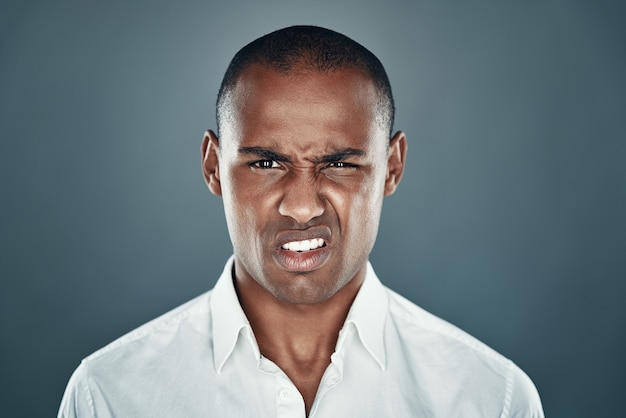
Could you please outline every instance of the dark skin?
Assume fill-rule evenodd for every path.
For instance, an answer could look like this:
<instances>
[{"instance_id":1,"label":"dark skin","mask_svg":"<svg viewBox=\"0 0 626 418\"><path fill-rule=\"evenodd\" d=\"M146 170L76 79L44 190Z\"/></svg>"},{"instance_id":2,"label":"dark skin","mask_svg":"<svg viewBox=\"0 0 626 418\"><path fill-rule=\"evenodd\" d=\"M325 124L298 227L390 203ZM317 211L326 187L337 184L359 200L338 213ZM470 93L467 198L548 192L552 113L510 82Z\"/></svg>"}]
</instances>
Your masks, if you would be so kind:
<instances>
[{"instance_id":1,"label":"dark skin","mask_svg":"<svg viewBox=\"0 0 626 418\"><path fill-rule=\"evenodd\" d=\"M268 294L254 289L242 289L238 286L239 298L254 331L261 353L280 367L296 386L304 399L307 416L310 410L323 374L330 363L330 357L334 350L338 335L353 300L356 295L358 282L355 281L344 287L332 300L313 305L280 305L271 300L253 299L255 296ZM252 282L247 284L255 286Z\"/></svg>"},{"instance_id":2,"label":"dark skin","mask_svg":"<svg viewBox=\"0 0 626 418\"><path fill-rule=\"evenodd\" d=\"M377 92L372 81L355 70L339 70L327 73L302 71L282 74L254 66L244 72L234 89L229 110L232 116L222 129L221 142L211 130L205 134L202 148L204 177L210 190L223 198L226 216L235 256L235 284L242 307L250 322L262 354L280 367L292 381L303 397L306 413L310 412L322 377L329 364L342 325L365 276L367 260L375 240L384 197L394 192L402 176L406 153L406 137L398 131L389 142L386 130L377 120ZM322 243L319 247L295 251L288 246L294 243Z\"/></svg>"}]
</instances>

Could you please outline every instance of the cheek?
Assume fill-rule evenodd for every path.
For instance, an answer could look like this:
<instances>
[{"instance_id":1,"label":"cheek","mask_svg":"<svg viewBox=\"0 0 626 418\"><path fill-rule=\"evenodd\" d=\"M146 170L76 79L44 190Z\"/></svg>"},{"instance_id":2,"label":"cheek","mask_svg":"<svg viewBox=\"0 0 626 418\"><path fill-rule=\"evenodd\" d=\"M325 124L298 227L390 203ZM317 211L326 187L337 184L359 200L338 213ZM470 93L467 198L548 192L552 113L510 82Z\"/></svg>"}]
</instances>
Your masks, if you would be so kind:
<instances>
[{"instance_id":1,"label":"cheek","mask_svg":"<svg viewBox=\"0 0 626 418\"><path fill-rule=\"evenodd\" d=\"M249 237L251 233L251 228L250 221L253 219L249 203L251 199L247 195L247 191L242 188L240 182L231 173L222 176L222 197L226 220L232 243L236 247L240 247L249 241Z\"/></svg>"},{"instance_id":2,"label":"cheek","mask_svg":"<svg viewBox=\"0 0 626 418\"><path fill-rule=\"evenodd\" d=\"M381 211L383 198L383 189L384 181L374 181L374 178L370 178L369 181L363 181L355 182L349 187L335 187L329 194L330 199L340 219L340 223L345 233L360 234L367 234L368 237L363 236L364 240L370 237L369 229L376 231Z\"/></svg>"},{"instance_id":3,"label":"cheek","mask_svg":"<svg viewBox=\"0 0 626 418\"><path fill-rule=\"evenodd\" d=\"M243 176L237 177L233 176L228 188L229 194L224 196L224 206L231 211L229 223L232 223L232 227L237 232L237 236L249 243L255 242L259 238L259 234L263 231L264 227L272 218L272 195L250 179Z\"/></svg>"},{"instance_id":4,"label":"cheek","mask_svg":"<svg viewBox=\"0 0 626 418\"><path fill-rule=\"evenodd\" d=\"M363 236L363 240L366 241L376 235L382 208L382 195L376 191L369 189L357 197L353 202L353 206L351 222Z\"/></svg>"}]
</instances>

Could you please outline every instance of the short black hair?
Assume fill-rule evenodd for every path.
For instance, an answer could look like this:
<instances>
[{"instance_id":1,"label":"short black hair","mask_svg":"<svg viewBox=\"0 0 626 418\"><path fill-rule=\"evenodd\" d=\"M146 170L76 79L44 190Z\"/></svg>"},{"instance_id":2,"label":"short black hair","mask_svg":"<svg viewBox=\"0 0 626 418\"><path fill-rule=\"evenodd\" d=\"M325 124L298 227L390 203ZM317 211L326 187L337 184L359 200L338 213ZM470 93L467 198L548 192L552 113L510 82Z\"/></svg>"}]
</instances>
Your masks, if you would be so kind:
<instances>
[{"instance_id":1,"label":"short black hair","mask_svg":"<svg viewBox=\"0 0 626 418\"><path fill-rule=\"evenodd\" d=\"M281 73L288 73L296 68L323 72L345 69L352 69L361 71L371 78L376 87L378 95L378 117L391 138L395 112L394 102L389 79L381 62L374 54L360 44L343 34L317 26L291 26L265 35L251 42L236 53L228 66L219 91L216 106L216 116L219 133L226 117L226 100L242 73L252 65L261 65Z\"/></svg>"}]
</instances>

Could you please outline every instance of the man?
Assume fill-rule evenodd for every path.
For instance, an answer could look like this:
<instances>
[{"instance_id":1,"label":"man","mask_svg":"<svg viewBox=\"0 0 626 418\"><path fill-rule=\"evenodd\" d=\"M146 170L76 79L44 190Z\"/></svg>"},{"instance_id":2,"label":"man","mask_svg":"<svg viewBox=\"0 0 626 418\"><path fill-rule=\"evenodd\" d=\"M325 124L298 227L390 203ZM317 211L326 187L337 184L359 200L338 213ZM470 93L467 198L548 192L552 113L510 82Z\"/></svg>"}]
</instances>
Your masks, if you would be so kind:
<instances>
[{"instance_id":1,"label":"man","mask_svg":"<svg viewBox=\"0 0 626 418\"><path fill-rule=\"evenodd\" d=\"M394 106L389 82L380 61L362 46L340 34L322 28L305 26L282 29L256 40L237 53L226 72L217 100L217 133L206 131L202 145L202 167L209 190L222 198L234 253L213 290L132 332L86 358L71 378L58 416L295 417L411 417L416 416L543 417L539 396L529 378L513 363L455 327L431 315L383 286L367 261L377 234L383 199L394 192L402 176L408 146L404 132L393 132Z\"/></svg>"}]
</instances>

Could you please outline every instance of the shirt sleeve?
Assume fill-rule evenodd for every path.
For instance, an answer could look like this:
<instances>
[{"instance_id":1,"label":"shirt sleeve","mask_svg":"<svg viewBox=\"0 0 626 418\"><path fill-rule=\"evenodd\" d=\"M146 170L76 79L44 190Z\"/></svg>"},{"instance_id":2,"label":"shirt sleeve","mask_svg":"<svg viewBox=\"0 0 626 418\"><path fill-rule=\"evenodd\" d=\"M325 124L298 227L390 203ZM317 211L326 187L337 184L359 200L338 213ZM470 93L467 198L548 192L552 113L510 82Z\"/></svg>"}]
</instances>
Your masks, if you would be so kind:
<instances>
[{"instance_id":1,"label":"shirt sleeve","mask_svg":"<svg viewBox=\"0 0 626 418\"><path fill-rule=\"evenodd\" d=\"M503 416L513 418L544 418L544 414L540 398L537 389L529 377L520 369L511 362L511 371L509 381L509 389L506 412Z\"/></svg>"},{"instance_id":2,"label":"shirt sleeve","mask_svg":"<svg viewBox=\"0 0 626 418\"><path fill-rule=\"evenodd\" d=\"M95 412L93 399L88 386L88 371L86 363L82 362L72 375L68 383L64 393L58 413L57 418L82 418L95 417Z\"/></svg>"}]
</instances>

